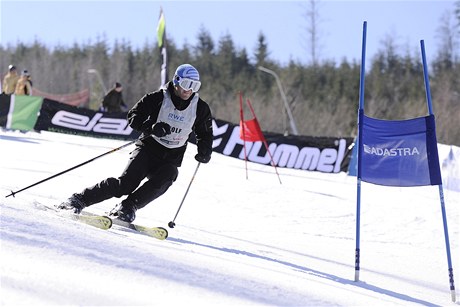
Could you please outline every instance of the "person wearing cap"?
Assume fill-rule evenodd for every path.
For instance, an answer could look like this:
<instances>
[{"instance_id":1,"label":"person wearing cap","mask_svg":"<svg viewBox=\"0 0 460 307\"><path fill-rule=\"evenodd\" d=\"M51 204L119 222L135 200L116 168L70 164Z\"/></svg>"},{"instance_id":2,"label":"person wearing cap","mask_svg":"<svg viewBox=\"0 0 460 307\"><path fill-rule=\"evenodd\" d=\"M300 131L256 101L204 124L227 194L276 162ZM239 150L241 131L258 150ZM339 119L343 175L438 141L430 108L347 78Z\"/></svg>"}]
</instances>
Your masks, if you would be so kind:
<instances>
[{"instance_id":1,"label":"person wearing cap","mask_svg":"<svg viewBox=\"0 0 460 307\"><path fill-rule=\"evenodd\" d=\"M130 127L142 133L141 134L131 155L127 165L122 174L117 178L110 177L91 187L85 189L80 193L76 193L56 207L66 209L78 214L86 207L113 197L121 197L127 195L109 214L125 222L131 222L135 219L137 210L142 208L166 192L171 185L175 182L186 151L189 136L195 135L197 152L193 157L200 163L208 163L211 159L213 136L211 108L200 96L198 92L201 86L200 77L196 68L189 64L183 64L176 69L173 79L166 84L165 88L147 94L140 99L128 113L127 117Z\"/></svg>"},{"instance_id":2,"label":"person wearing cap","mask_svg":"<svg viewBox=\"0 0 460 307\"><path fill-rule=\"evenodd\" d=\"M32 83L30 79L30 75L28 71L27 70L23 70L19 79L16 85L15 92L16 95L32 95Z\"/></svg>"},{"instance_id":3,"label":"person wearing cap","mask_svg":"<svg viewBox=\"0 0 460 307\"><path fill-rule=\"evenodd\" d=\"M8 72L3 79L2 88L3 93L7 94L9 95L14 94L18 80L19 80L19 75L18 77L16 66L12 65L9 65L8 70Z\"/></svg>"},{"instance_id":4,"label":"person wearing cap","mask_svg":"<svg viewBox=\"0 0 460 307\"><path fill-rule=\"evenodd\" d=\"M106 112L123 112L122 108L126 109L127 107L123 100L122 93L123 88L122 87L121 83L117 82L115 82L114 87L107 93L103 99L102 104L102 110Z\"/></svg>"}]
</instances>

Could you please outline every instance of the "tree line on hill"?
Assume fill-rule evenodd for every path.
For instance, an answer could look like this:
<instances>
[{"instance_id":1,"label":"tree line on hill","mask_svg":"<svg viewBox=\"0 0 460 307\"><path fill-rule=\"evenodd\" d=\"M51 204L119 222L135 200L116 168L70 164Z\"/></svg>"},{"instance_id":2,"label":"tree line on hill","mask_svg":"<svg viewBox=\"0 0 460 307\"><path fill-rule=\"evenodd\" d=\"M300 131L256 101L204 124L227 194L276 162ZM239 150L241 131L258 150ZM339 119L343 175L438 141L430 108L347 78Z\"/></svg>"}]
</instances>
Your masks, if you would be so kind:
<instances>
[{"instance_id":1,"label":"tree line on hill","mask_svg":"<svg viewBox=\"0 0 460 307\"><path fill-rule=\"evenodd\" d=\"M357 129L357 112L359 103L360 61L343 59L339 62L331 60L316 61L312 64L303 64L293 60L283 66L270 57L268 44L264 35L260 33L253 54L249 55L246 49L237 48L231 35L223 35L216 43L205 28L200 28L196 45L184 44L181 48L168 39L169 77L173 76L175 67L183 63L191 63L199 70L202 82L201 97L210 104L215 118L236 123L240 121L239 93L252 104L263 131L292 134L280 89L275 77L262 71L258 67L264 67L275 72L281 82L283 91L300 135L354 137ZM85 107L97 109L103 95L103 87L94 74L87 73L89 69L96 69L108 90L115 81L122 82L124 101L131 108L144 94L159 89L162 57L156 45L147 44L137 49L132 48L129 41L117 41L110 47L105 38L99 38L93 43L49 48L38 40L30 44L18 42L13 46L0 46L0 65L6 70L9 64L14 63L19 70L26 69L32 74L33 86L42 91L55 94L73 93L89 88L91 92L90 104ZM428 114L421 57L419 52L400 53L393 38L388 37L366 67L365 100L365 114L376 118L396 120L424 116ZM460 17L458 26L446 25L436 58L429 60L431 93L436 120L438 141L445 144L460 145L460 69L459 56L456 43L460 36ZM245 118L251 118L251 113L245 108Z\"/></svg>"}]
</instances>

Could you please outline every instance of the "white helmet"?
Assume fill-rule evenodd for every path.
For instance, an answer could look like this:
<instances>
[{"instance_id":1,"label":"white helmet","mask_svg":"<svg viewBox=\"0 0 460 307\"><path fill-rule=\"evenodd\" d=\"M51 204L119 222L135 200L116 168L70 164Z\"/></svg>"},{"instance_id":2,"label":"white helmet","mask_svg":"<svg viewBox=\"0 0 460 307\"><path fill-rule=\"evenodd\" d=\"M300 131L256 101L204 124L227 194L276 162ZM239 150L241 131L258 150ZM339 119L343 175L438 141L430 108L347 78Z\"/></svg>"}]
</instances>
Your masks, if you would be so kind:
<instances>
[{"instance_id":1,"label":"white helmet","mask_svg":"<svg viewBox=\"0 0 460 307\"><path fill-rule=\"evenodd\" d=\"M201 85L199 73L196 68L189 64L183 64L176 68L175 74L173 80L174 85L179 86L187 91L191 90L196 93L200 88Z\"/></svg>"}]
</instances>

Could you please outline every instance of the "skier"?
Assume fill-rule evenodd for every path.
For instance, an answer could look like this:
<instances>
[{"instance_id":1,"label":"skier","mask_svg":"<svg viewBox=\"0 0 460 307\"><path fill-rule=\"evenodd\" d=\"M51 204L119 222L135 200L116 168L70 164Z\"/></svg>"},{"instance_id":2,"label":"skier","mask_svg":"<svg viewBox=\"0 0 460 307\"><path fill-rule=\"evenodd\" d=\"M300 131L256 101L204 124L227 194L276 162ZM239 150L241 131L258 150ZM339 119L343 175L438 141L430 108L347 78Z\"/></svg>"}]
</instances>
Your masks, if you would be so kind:
<instances>
[{"instance_id":1,"label":"skier","mask_svg":"<svg viewBox=\"0 0 460 307\"><path fill-rule=\"evenodd\" d=\"M198 92L201 85L199 73L191 64L183 64L177 67L173 80L169 81L162 89L145 95L128 111L127 118L131 127L142 133L138 140L125 169L121 175L117 178L110 177L91 187L86 188L80 193L74 193L69 199L57 206L60 209L71 210L78 215L86 207L113 197L119 198L127 194L127 197L111 210L109 215L126 222L133 222L136 216L135 212L165 193L176 179L185 153L188 139L193 131L197 141L197 153L194 158L201 163L208 163L211 157L213 136L212 125L212 115L208 104L200 98ZM139 186L145 178L149 179Z\"/></svg>"}]
</instances>

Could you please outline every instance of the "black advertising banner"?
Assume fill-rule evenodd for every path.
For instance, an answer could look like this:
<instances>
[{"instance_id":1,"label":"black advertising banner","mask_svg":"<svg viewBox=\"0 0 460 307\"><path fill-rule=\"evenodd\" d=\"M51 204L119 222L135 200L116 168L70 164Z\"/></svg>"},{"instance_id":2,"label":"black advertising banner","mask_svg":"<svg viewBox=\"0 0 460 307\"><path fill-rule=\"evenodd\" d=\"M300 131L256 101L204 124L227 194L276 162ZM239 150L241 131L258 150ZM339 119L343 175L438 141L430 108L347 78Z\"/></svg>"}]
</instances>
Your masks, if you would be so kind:
<instances>
[{"instance_id":1,"label":"black advertising banner","mask_svg":"<svg viewBox=\"0 0 460 307\"><path fill-rule=\"evenodd\" d=\"M281 134L263 132L276 167L332 173L347 172L351 156L348 149L353 142L353 138L318 137L298 136L285 136ZM71 106L50 100L44 99L40 115L34 129L89 136L128 140L136 139L141 134L130 127L126 118L126 112L120 113L104 113ZM218 119L213 119L213 151L228 156L244 160L244 142L240 137L240 126ZM246 142L248 161L261 164L271 165L270 155L262 142ZM189 142L195 143L192 137Z\"/></svg>"},{"instance_id":2,"label":"black advertising banner","mask_svg":"<svg viewBox=\"0 0 460 307\"><path fill-rule=\"evenodd\" d=\"M285 136L281 134L263 132L269 147L270 152L277 167L293 168L302 170L317 171L329 173L347 172L350 159L350 151L348 149L353 142L353 138L318 137L300 136ZM213 147L213 151L244 160L244 142L240 137L240 126L224 121L215 119L213 123L213 130L214 136ZM267 165L271 165L270 155L266 150L262 141L256 142L246 142L246 150L249 161Z\"/></svg>"},{"instance_id":3,"label":"black advertising banner","mask_svg":"<svg viewBox=\"0 0 460 307\"><path fill-rule=\"evenodd\" d=\"M130 140L137 138L140 134L129 126L126 117L126 112L114 113L108 113L98 112L83 108L78 108L54 101L48 99L44 99L40 115L34 129L73 134L109 138Z\"/></svg>"}]
</instances>

